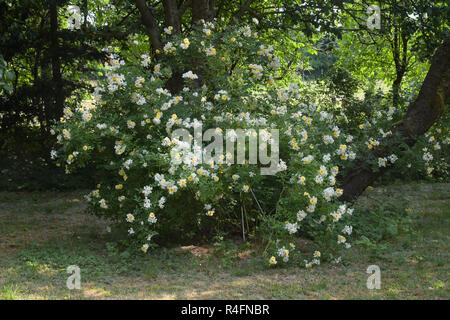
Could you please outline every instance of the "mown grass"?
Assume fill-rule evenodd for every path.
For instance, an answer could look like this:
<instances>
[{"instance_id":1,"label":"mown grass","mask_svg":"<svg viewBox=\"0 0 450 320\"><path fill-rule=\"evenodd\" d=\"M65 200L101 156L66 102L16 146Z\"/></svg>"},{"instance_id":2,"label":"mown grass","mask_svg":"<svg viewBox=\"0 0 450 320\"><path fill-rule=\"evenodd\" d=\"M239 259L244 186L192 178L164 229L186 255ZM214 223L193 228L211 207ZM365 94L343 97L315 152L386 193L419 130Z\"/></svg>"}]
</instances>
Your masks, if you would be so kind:
<instances>
[{"instance_id":1,"label":"mown grass","mask_svg":"<svg viewBox=\"0 0 450 320\"><path fill-rule=\"evenodd\" d=\"M375 188L367 191L357 204L355 212L374 225L367 230L368 237L347 251L342 264L334 265L325 263L310 270L294 265L282 268L268 268L259 255L247 245L233 245L218 251L211 247L160 248L145 256L132 257L126 252L120 252L114 242L114 235L106 232L106 222L86 214L81 192L60 193L54 192L23 193L9 192L0 193L0 299L449 299L448 279L450 196L450 184L409 184ZM367 290L367 267L373 264L381 266L381 290ZM81 290L70 290L65 286L69 274L65 271L70 264L81 268ZM396 214L399 209L403 214Z\"/></svg>"}]
</instances>

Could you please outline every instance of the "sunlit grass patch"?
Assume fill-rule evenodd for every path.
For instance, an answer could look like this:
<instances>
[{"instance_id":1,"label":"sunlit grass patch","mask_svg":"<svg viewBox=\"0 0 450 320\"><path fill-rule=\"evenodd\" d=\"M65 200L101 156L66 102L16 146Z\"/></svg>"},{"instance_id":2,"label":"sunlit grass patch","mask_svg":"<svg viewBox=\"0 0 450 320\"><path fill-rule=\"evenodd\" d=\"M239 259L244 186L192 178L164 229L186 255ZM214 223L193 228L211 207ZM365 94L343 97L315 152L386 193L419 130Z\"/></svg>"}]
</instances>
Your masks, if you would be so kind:
<instances>
[{"instance_id":1,"label":"sunlit grass patch","mask_svg":"<svg viewBox=\"0 0 450 320\"><path fill-rule=\"evenodd\" d=\"M188 245L171 248L157 248L146 255L132 256L117 245L114 235L106 232L104 223L86 215L81 202L73 201L73 205L62 206L60 210L54 210L46 216L45 210L38 209L38 205L29 205L33 201L26 193L12 196L3 206L0 239L0 299L333 299L449 299L448 277L449 245L449 198L439 194L439 199L432 199L423 193L424 187L420 185L417 189L408 185L384 186L382 193L376 188L356 205L366 209L365 214L381 214L388 223L398 208L405 220L397 220L397 232L381 232L379 238L370 238L366 244L361 243L348 250L341 265L324 264L308 270L296 265L273 269L261 264L260 248L252 243L245 243L238 239L234 242L208 246ZM381 267L381 290L370 290L366 288L367 267L373 264ZM81 270L81 290L69 290L66 286L68 265L78 265ZM55 204L68 203L79 198L74 193L56 194ZM46 203L41 208L57 208L52 203L52 195L45 194L41 197L34 195L37 204ZM429 192L440 191L450 196L447 185L437 184L424 188ZM388 198L395 203L380 211L379 203ZM299 250L309 250L307 240L300 240ZM34 211L30 214L16 207L22 202L24 207ZM402 194L413 200L404 204ZM0 197L9 199L3 192ZM49 222L53 224L52 230L48 226ZM411 208L410 212L405 212L405 208Z\"/></svg>"},{"instance_id":2,"label":"sunlit grass patch","mask_svg":"<svg viewBox=\"0 0 450 320\"><path fill-rule=\"evenodd\" d=\"M14 283L11 283L0 286L0 300L15 300L20 299L21 295L20 291L21 291L18 285Z\"/></svg>"}]
</instances>

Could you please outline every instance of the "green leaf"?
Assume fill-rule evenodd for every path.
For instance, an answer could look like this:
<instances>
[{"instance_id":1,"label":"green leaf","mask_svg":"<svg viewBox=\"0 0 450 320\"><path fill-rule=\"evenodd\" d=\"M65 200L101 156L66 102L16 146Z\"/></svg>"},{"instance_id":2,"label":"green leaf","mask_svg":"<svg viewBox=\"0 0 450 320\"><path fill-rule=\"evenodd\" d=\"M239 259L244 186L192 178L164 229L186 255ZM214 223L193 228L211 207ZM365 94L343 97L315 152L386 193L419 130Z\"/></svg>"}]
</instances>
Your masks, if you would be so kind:
<instances>
[{"instance_id":1,"label":"green leaf","mask_svg":"<svg viewBox=\"0 0 450 320\"><path fill-rule=\"evenodd\" d=\"M5 73L5 78L6 80L10 80L11 81L15 79L15 74L11 72L10 73L9 71Z\"/></svg>"},{"instance_id":2,"label":"green leaf","mask_svg":"<svg viewBox=\"0 0 450 320\"><path fill-rule=\"evenodd\" d=\"M7 84L3 86L3 90L4 89L10 93L13 91L13 87L11 85Z\"/></svg>"}]
</instances>

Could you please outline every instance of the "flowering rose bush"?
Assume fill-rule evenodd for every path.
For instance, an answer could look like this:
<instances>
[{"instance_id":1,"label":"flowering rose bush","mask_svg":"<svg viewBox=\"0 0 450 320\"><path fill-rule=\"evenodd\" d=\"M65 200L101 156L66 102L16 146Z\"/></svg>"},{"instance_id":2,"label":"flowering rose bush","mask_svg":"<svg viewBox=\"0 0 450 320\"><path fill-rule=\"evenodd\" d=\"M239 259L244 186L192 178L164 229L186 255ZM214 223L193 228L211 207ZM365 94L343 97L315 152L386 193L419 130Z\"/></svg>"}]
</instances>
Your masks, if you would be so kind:
<instances>
[{"instance_id":1,"label":"flowering rose bush","mask_svg":"<svg viewBox=\"0 0 450 320\"><path fill-rule=\"evenodd\" d=\"M94 103L86 103L73 110L68 107L64 110L64 116L54 128L60 146L51 155L68 173L89 163L95 166L98 185L87 197L90 211L127 227L129 235L129 245L146 253L158 238L165 239L178 233L202 232L209 237L229 226L246 228L250 225L259 226L268 243L265 253L270 264L287 262L293 256L304 258L306 268L320 263L321 258L337 258L340 248L350 247L349 238L353 229L348 223L353 210L337 200L343 191L336 187L336 176L344 165L356 157L352 136L344 133L337 123L346 117L341 111L326 112L314 105L303 102L296 84L279 85L274 79L278 76L281 62L275 55L273 48L262 41L250 26L221 27L217 24L201 22L188 37L178 34L173 35L170 27L166 28L164 47L153 59L143 52L133 52L124 62L111 47L107 49L111 58L104 81L94 90ZM279 151L274 175L261 174L261 168L267 165L246 160L235 164L235 155L228 152L217 154L213 160L205 161L205 149L210 141L205 138L186 150L186 142L172 136L173 131L182 128L188 130L195 139L195 129L213 129L216 135L234 143L240 128L250 137L257 135L259 139L258 151L275 152L278 145ZM295 247L295 235L313 238L319 249L311 256L306 256ZM253 146L248 142L244 146L250 155ZM273 134L276 128L279 133L279 142ZM269 195L272 202L264 202Z\"/></svg>"},{"instance_id":2,"label":"flowering rose bush","mask_svg":"<svg viewBox=\"0 0 450 320\"><path fill-rule=\"evenodd\" d=\"M442 120L431 127L429 131L422 136L417 138L416 144L410 149L401 143L388 154L380 157L375 154L384 148L385 141L389 141L390 145L394 142L399 142L398 137L393 136L392 127L402 119L405 111L418 92L408 94L409 99L403 108L394 108L391 101L385 97L369 97L364 100L346 107L351 110L338 119L338 124L346 134L353 135L353 147L356 153L362 157L365 164L371 167L372 171L377 171L381 168L392 167L383 177L386 182L390 182L394 179L401 177L402 181L428 179L445 181L449 175L448 163L450 139L448 133L448 115L444 115ZM321 108L332 111L337 105L322 100ZM352 170L353 163L348 163L343 170Z\"/></svg>"}]
</instances>

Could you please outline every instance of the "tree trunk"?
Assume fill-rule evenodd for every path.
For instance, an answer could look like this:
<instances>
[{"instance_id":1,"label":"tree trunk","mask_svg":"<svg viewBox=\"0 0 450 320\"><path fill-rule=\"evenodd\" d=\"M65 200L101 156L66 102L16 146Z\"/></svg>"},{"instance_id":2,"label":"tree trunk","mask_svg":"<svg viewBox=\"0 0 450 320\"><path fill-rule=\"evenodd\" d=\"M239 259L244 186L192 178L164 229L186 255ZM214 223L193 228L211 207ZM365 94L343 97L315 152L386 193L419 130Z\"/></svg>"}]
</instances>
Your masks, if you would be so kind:
<instances>
[{"instance_id":1,"label":"tree trunk","mask_svg":"<svg viewBox=\"0 0 450 320\"><path fill-rule=\"evenodd\" d=\"M51 43L51 54L52 76L52 87L54 91L53 103L52 110L48 110L49 105L46 103L46 123L45 127L47 128L50 124L50 119L57 119L63 114L64 94L62 84L63 81L61 71L61 64L59 55L58 30L58 10L56 0L52 0L50 4L50 21Z\"/></svg>"},{"instance_id":2,"label":"tree trunk","mask_svg":"<svg viewBox=\"0 0 450 320\"><path fill-rule=\"evenodd\" d=\"M398 70L397 73L396 78L393 82L392 86L393 102L393 106L397 108L399 107L400 101L401 84L403 79L404 73L404 71L400 70Z\"/></svg>"},{"instance_id":3,"label":"tree trunk","mask_svg":"<svg viewBox=\"0 0 450 320\"><path fill-rule=\"evenodd\" d=\"M151 10L147 6L145 0L134 0L135 4L139 11L141 15L143 24L147 27L147 31L149 35L151 44L154 50L162 49L161 34L156 21Z\"/></svg>"},{"instance_id":4,"label":"tree trunk","mask_svg":"<svg viewBox=\"0 0 450 320\"><path fill-rule=\"evenodd\" d=\"M162 0L164 12L165 25L173 27L173 33L181 32L181 17L189 6L191 9L193 25L200 20L210 21L214 19L216 12L216 0L186 0L179 6L177 0ZM158 50L162 49L161 33L158 27L158 23L155 19L151 9L146 4L146 0L133 0L141 15L143 24L147 27L147 31L149 35L151 44L154 50ZM175 71L167 82L166 87L172 94L177 94L184 86L182 75L186 70L181 71ZM192 66L196 67L192 69L199 77L195 81L195 85L199 87L203 85L203 80L204 72L202 69L204 62L203 60L192 61ZM234 19L239 19L250 7L254 0L247 0L234 15Z\"/></svg>"},{"instance_id":5,"label":"tree trunk","mask_svg":"<svg viewBox=\"0 0 450 320\"><path fill-rule=\"evenodd\" d=\"M215 0L193 0L186 4L191 5L192 11L192 18L194 23L201 19L207 21L212 20L215 14ZM175 33L180 32L181 30L181 14L187 8L178 8L176 0L163 0L164 11L165 15L165 23L172 26ZM182 75L186 70L179 72L174 72L166 85L168 89L172 94L176 94L181 91L184 86L184 82ZM196 61L192 61L192 66L197 66L192 70L200 77L194 82L199 88L203 83L203 75L202 66L205 61L198 60Z\"/></svg>"},{"instance_id":6,"label":"tree trunk","mask_svg":"<svg viewBox=\"0 0 450 320\"><path fill-rule=\"evenodd\" d=\"M408 62L407 58L408 54L408 39L404 32L401 33L401 36L398 36L399 31L396 27L395 29L393 41L391 44L393 56L394 61L396 70L396 78L393 82L392 88L393 100L393 106L397 108L400 102L401 84L408 67Z\"/></svg>"},{"instance_id":7,"label":"tree trunk","mask_svg":"<svg viewBox=\"0 0 450 320\"><path fill-rule=\"evenodd\" d=\"M416 99L409 107L406 114L402 120L391 129L393 133L392 137L398 135L407 146L411 147L416 143L418 136L423 135L444 113L450 97L450 35L437 50L432 60L431 66ZM360 160L357 164L357 167L344 178L341 186L344 191L343 195L340 199L343 201L354 201L370 185L380 176L390 168L383 168L378 172L373 172L364 165L364 161ZM401 144L392 140L395 138L389 138L382 141L381 146L375 150L362 155L361 159L368 159L372 158L385 157L391 154L394 149L398 148Z\"/></svg>"},{"instance_id":8,"label":"tree trunk","mask_svg":"<svg viewBox=\"0 0 450 320\"><path fill-rule=\"evenodd\" d=\"M177 2L176 0L163 0L164 11L165 15L165 22L167 26L172 26L173 28L173 33L177 33L181 31L181 18L180 13L178 9Z\"/></svg>"},{"instance_id":9,"label":"tree trunk","mask_svg":"<svg viewBox=\"0 0 450 320\"><path fill-rule=\"evenodd\" d=\"M192 0L192 20L193 24L199 20L204 19L205 21L209 21L213 19L215 15L215 1L213 0Z\"/></svg>"}]
</instances>

